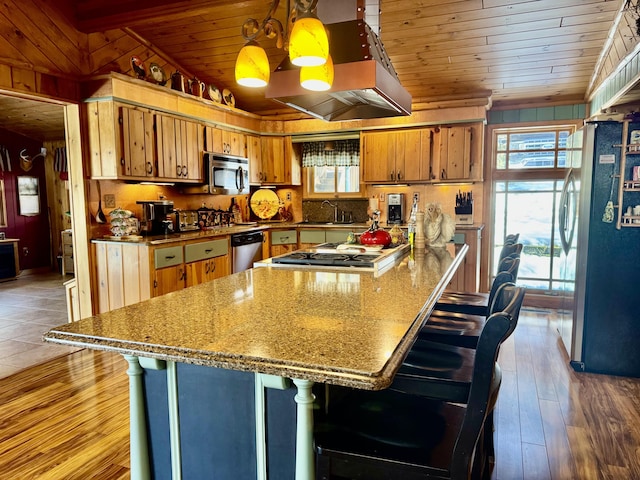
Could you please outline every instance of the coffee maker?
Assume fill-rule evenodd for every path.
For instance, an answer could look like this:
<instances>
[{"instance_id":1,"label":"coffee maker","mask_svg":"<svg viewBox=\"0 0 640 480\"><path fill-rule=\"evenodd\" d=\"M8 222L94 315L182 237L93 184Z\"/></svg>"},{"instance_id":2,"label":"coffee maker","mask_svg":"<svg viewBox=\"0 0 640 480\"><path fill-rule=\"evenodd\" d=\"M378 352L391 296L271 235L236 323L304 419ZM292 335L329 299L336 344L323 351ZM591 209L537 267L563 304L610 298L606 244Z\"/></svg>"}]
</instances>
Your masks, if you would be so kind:
<instances>
[{"instance_id":1,"label":"coffee maker","mask_svg":"<svg viewBox=\"0 0 640 480\"><path fill-rule=\"evenodd\" d=\"M146 235L159 235L173 233L174 229L174 223L170 215L174 210L174 203L170 200L159 200L157 201L137 201L136 203L142 206L140 230L141 234Z\"/></svg>"},{"instance_id":2,"label":"coffee maker","mask_svg":"<svg viewBox=\"0 0 640 480\"><path fill-rule=\"evenodd\" d=\"M387 223L390 224L399 224L403 223L404 198L404 194L388 194L387 198L388 202Z\"/></svg>"}]
</instances>

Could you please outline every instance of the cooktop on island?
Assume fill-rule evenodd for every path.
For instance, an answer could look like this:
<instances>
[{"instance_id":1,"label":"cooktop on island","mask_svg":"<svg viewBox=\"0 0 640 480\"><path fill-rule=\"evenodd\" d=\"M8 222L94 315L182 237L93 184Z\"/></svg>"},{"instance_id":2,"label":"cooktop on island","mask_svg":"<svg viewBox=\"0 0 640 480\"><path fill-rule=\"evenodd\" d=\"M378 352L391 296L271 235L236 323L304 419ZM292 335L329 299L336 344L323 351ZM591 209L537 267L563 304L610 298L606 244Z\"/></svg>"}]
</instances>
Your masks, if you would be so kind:
<instances>
[{"instance_id":1,"label":"cooktop on island","mask_svg":"<svg viewBox=\"0 0 640 480\"><path fill-rule=\"evenodd\" d=\"M350 245L348 249L340 244L331 244L325 243L314 247L280 255L260 262L254 266L270 265L276 267L302 268L311 267L320 267L334 269L355 269L367 271L381 272L401 258L409 251L410 246L406 244L390 248L376 249L361 245Z\"/></svg>"}]
</instances>

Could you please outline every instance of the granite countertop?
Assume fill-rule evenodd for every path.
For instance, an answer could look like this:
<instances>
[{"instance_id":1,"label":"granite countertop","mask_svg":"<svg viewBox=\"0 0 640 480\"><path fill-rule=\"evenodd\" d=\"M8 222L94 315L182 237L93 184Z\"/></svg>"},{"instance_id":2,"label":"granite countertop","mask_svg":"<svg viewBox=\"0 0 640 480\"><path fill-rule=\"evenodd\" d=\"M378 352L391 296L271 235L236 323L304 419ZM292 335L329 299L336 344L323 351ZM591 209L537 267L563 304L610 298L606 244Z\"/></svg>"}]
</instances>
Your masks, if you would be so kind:
<instances>
[{"instance_id":1,"label":"granite countertop","mask_svg":"<svg viewBox=\"0 0 640 480\"><path fill-rule=\"evenodd\" d=\"M166 235L144 236L137 236L130 239L126 237L125 238L112 236L106 236L102 238L95 238L91 240L92 243L109 242L125 243L129 244L133 243L143 245L158 245L174 243L184 241L204 239L229 235L233 234L266 230L268 227L261 225L256 224L252 225L239 225L201 230L188 231Z\"/></svg>"},{"instance_id":2,"label":"granite countertop","mask_svg":"<svg viewBox=\"0 0 640 480\"><path fill-rule=\"evenodd\" d=\"M52 329L43 337L50 342L173 361L232 369L258 372L367 389L380 389L388 386L434 304L465 255L468 246L450 246L439 249L426 249L424 253L408 255L379 277L367 272L338 272L320 268L293 270L265 267L252 269Z\"/></svg>"}]
</instances>

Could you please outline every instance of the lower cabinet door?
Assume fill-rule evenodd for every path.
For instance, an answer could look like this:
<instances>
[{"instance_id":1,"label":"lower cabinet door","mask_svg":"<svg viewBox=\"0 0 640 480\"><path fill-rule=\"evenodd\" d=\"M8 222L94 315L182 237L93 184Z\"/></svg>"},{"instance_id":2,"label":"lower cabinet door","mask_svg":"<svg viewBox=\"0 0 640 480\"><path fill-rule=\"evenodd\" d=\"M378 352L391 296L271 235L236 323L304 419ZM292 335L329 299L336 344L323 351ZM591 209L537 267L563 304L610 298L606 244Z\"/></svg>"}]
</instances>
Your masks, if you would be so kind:
<instances>
[{"instance_id":1,"label":"lower cabinet door","mask_svg":"<svg viewBox=\"0 0 640 480\"><path fill-rule=\"evenodd\" d=\"M217 278L220 278L229 274L229 265L228 256L224 255L208 259L192 262L185 265L186 271L186 285L187 287L196 285L213 280Z\"/></svg>"},{"instance_id":2,"label":"lower cabinet door","mask_svg":"<svg viewBox=\"0 0 640 480\"><path fill-rule=\"evenodd\" d=\"M153 296L158 296L175 291L179 290L185 287L186 283L186 274L184 264L178 265L155 270L154 275L154 281Z\"/></svg>"}]
</instances>

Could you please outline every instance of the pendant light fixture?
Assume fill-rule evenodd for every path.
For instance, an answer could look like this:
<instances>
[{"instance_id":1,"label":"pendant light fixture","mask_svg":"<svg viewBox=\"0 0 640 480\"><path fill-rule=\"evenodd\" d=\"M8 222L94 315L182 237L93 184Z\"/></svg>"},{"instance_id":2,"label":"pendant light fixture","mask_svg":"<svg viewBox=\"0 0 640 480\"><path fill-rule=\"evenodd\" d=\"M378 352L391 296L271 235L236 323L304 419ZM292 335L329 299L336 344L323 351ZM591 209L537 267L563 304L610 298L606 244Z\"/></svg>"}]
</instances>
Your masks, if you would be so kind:
<instances>
[{"instance_id":1,"label":"pendant light fixture","mask_svg":"<svg viewBox=\"0 0 640 480\"><path fill-rule=\"evenodd\" d=\"M273 17L279 5L279 0L272 0L269 11L262 23L252 18L247 19L242 26L242 36L247 42L237 56L235 67L235 76L237 84L248 87L263 87L268 84L270 77L269 61L265 51L256 40L262 32L269 39L276 38L276 47L288 49L290 60L292 64L305 68L300 77L307 89L318 91L329 90L333 81L333 64L314 70L313 68L326 65L329 54L329 45L326 29L315 13L318 0L295 0L294 5L289 12L288 25L292 31L284 33L281 21Z\"/></svg>"},{"instance_id":2,"label":"pendant light fixture","mask_svg":"<svg viewBox=\"0 0 640 480\"><path fill-rule=\"evenodd\" d=\"M241 49L236 60L235 71L235 78L237 83L243 86L250 87L263 87L268 84L270 76L270 67L268 58L263 48L256 42L251 40Z\"/></svg>"},{"instance_id":3,"label":"pendant light fixture","mask_svg":"<svg viewBox=\"0 0 640 480\"><path fill-rule=\"evenodd\" d=\"M329 54L329 45L325 27L313 12L317 4L317 0L313 0L308 2L296 1L296 10L297 14L289 39L289 55L291 63L297 66L314 66L323 65L326 61Z\"/></svg>"},{"instance_id":4,"label":"pendant light fixture","mask_svg":"<svg viewBox=\"0 0 640 480\"><path fill-rule=\"evenodd\" d=\"M272 16L275 12L279 4L279 0L273 0L270 8L264 20L260 23L255 19L251 18L247 19L242 26L242 36L247 42L240 51L236 60L235 69L235 77L238 84L249 87L263 87L267 85L270 77L270 67L268 58L263 48L257 43L256 38L263 33L267 38L271 39L276 38L276 45L279 49L283 47L283 30L281 22Z\"/></svg>"},{"instance_id":5,"label":"pendant light fixture","mask_svg":"<svg viewBox=\"0 0 640 480\"><path fill-rule=\"evenodd\" d=\"M330 89L333 83L334 77L334 69L333 62L329 54L325 63L326 64L315 66L303 66L300 70L300 83L303 88L313 91L326 91Z\"/></svg>"}]
</instances>

